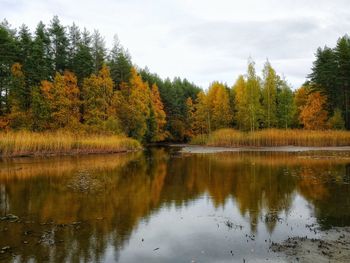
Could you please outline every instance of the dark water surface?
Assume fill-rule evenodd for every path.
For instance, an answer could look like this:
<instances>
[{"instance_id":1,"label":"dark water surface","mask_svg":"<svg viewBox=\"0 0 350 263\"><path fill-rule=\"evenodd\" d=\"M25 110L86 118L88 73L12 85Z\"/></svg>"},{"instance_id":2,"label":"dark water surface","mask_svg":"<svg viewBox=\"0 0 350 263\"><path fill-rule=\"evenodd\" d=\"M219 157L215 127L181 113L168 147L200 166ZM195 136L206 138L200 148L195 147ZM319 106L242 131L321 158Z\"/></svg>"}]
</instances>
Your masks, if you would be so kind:
<instances>
[{"instance_id":1,"label":"dark water surface","mask_svg":"<svg viewBox=\"0 0 350 263\"><path fill-rule=\"evenodd\" d=\"M325 230L335 226L350 226L350 162L349 153L272 153L266 152L198 154L179 154L175 148L152 148L144 152L115 155L101 155L40 158L22 158L0 161L0 250L0 262L196 262L251 262L281 261L280 256L270 251L270 241L279 242L291 236L317 237L321 231L313 231L318 228Z\"/></svg>"}]
</instances>

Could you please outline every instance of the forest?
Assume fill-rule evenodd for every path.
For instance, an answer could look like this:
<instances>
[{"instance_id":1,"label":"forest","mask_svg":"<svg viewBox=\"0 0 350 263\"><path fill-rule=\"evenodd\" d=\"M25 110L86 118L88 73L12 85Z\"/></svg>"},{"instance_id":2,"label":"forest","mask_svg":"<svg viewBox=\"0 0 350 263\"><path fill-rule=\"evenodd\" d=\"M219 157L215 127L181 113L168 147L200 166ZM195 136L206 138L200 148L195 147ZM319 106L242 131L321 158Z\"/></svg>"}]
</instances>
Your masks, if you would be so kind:
<instances>
[{"instance_id":1,"label":"forest","mask_svg":"<svg viewBox=\"0 0 350 263\"><path fill-rule=\"evenodd\" d=\"M33 33L25 24L18 29L14 28L5 20L0 24L0 130L8 132L21 130L37 132L68 131L75 133L122 134L144 143L167 141L188 142L195 136L207 134L219 129L228 128L252 132L264 129L302 129L309 130L350 129L349 103L350 75L350 38L346 35L340 38L334 48L324 47L316 51L313 66L305 84L294 91L285 78L278 75L269 61L265 62L262 74L257 74L255 67L255 62L249 57L246 72L236 78L235 84L231 87L215 80L206 90L185 79L179 77L162 79L147 68L140 68L132 62L131 55L120 43L117 36L111 49L107 48L103 37L96 29L92 33L85 29L81 29L74 24L67 26L63 26L56 15L47 26L40 21Z\"/></svg>"}]
</instances>

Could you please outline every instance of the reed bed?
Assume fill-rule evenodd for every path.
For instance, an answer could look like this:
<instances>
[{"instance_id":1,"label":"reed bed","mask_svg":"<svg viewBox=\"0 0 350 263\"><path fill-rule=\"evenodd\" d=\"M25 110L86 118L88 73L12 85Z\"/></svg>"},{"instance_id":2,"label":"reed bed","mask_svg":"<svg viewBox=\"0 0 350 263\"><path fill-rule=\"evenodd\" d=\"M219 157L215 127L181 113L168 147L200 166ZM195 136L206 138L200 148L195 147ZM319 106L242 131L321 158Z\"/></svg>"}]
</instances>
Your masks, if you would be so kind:
<instances>
[{"instance_id":1,"label":"reed bed","mask_svg":"<svg viewBox=\"0 0 350 263\"><path fill-rule=\"evenodd\" d=\"M67 132L52 132L38 133L21 131L19 132L7 132L0 133L0 155L5 156L41 155L60 154L91 153L123 152L141 149L140 143L136 140L119 135L78 135Z\"/></svg>"},{"instance_id":2,"label":"reed bed","mask_svg":"<svg viewBox=\"0 0 350 263\"><path fill-rule=\"evenodd\" d=\"M342 131L328 130L316 131L296 129L283 130L281 129L268 129L251 132L243 132L233 129L220 129L209 135L199 135L193 138L191 142L193 144L199 144L211 146L240 147L264 147L287 146L300 146L319 147L342 146L350 146L350 131Z\"/></svg>"}]
</instances>

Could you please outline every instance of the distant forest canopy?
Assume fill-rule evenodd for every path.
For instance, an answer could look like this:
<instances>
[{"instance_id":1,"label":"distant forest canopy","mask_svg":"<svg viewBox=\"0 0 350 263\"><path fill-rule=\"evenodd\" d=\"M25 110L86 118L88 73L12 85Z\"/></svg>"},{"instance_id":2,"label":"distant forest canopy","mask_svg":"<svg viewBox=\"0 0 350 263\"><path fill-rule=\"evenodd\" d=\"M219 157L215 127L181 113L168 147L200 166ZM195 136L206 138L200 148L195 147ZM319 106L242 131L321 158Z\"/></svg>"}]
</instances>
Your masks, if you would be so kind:
<instances>
[{"instance_id":1,"label":"distant forest canopy","mask_svg":"<svg viewBox=\"0 0 350 263\"><path fill-rule=\"evenodd\" d=\"M70 26L63 26L56 15L47 26L40 21L33 34L25 24L18 29L14 29L5 21L0 24L0 130L25 130L39 131L65 129L77 132L112 133L123 133L144 142L173 141L188 141L195 135L209 133L214 130L229 127L252 131L263 128L339 129L350 128L349 103L350 67L350 41L348 35L340 38L335 48L317 49L315 62L308 81L294 92L285 80L279 76L267 60L260 78L257 74L254 62L249 59L247 73L238 77L233 88L219 82L213 82L206 92L184 78L162 79L156 74L150 73L148 69L140 69L132 63L131 56L116 38L111 50L107 49L103 38L97 30L91 33L85 29L81 30L74 24Z\"/></svg>"}]
</instances>

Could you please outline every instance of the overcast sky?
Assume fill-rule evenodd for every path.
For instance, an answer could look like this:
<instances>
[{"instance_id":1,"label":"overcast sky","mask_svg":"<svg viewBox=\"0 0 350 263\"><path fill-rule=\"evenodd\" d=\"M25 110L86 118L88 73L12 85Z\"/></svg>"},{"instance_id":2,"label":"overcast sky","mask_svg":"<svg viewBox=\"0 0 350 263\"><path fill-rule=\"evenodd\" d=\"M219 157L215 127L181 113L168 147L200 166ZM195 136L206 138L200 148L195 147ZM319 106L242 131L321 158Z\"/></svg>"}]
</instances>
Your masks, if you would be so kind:
<instances>
[{"instance_id":1,"label":"overcast sky","mask_svg":"<svg viewBox=\"0 0 350 263\"><path fill-rule=\"evenodd\" d=\"M0 20L6 18L13 26L17 27L24 23L34 30L39 20L48 23L54 15L58 15L63 25L70 25L73 21L82 28L85 27L91 31L98 29L105 38L108 48L112 45L113 35L117 34L122 44L129 49L134 63L141 67L148 66L151 72L156 72L162 77L183 76L206 89L213 80L225 82L231 86L239 74L245 73L249 55L255 60L258 72L262 67L267 57L278 73L285 76L287 80L295 88L301 85L309 72L317 47L327 45L333 47L338 37L350 32L350 2L346 0L242 0L238 1L232 0L142 0L100 0L96 1L84 0L0 0Z\"/></svg>"}]
</instances>

